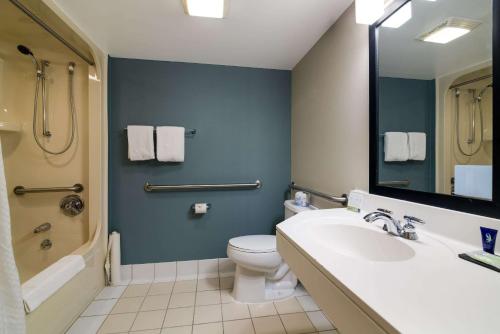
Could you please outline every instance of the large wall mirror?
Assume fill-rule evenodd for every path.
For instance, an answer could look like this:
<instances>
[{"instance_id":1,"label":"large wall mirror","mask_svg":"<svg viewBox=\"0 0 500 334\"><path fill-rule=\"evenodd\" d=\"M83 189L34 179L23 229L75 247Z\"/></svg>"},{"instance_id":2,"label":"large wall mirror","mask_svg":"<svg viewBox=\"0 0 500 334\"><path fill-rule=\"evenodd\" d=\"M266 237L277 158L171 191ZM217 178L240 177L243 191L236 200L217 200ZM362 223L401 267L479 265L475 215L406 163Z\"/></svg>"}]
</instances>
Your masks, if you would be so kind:
<instances>
[{"instance_id":1,"label":"large wall mirror","mask_svg":"<svg viewBox=\"0 0 500 334\"><path fill-rule=\"evenodd\" d=\"M500 0L422 0L402 1L394 0L388 4L385 16L370 28L370 192L377 194L500 218L500 165L500 146L499 93L495 94L494 84L498 78Z\"/></svg>"}]
</instances>

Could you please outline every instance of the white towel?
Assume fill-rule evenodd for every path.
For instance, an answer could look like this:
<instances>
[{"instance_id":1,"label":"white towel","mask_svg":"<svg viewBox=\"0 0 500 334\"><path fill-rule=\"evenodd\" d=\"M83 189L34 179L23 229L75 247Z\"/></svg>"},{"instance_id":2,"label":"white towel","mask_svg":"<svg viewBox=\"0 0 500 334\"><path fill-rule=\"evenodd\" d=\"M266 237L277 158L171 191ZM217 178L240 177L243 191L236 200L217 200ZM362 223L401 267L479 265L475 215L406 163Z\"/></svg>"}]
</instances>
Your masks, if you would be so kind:
<instances>
[{"instance_id":1,"label":"white towel","mask_svg":"<svg viewBox=\"0 0 500 334\"><path fill-rule=\"evenodd\" d=\"M8 200L1 145L0 141L0 334L24 334L26 330L25 327L25 314L23 308L21 287L19 276L14 257L12 244L10 218L10 212Z\"/></svg>"},{"instance_id":2,"label":"white towel","mask_svg":"<svg viewBox=\"0 0 500 334\"><path fill-rule=\"evenodd\" d=\"M401 132L386 132L384 138L384 146L385 160L386 162L397 161L407 161L409 157L408 137L407 133Z\"/></svg>"},{"instance_id":3,"label":"white towel","mask_svg":"<svg viewBox=\"0 0 500 334\"><path fill-rule=\"evenodd\" d=\"M409 156L409 160L416 160L421 161L425 160L426 156L426 134L418 132L410 132L408 134Z\"/></svg>"},{"instance_id":4,"label":"white towel","mask_svg":"<svg viewBox=\"0 0 500 334\"><path fill-rule=\"evenodd\" d=\"M85 261L81 255L69 255L62 258L50 266L33 277L22 286L22 291L24 302L24 308L27 313L33 312L37 307L51 296L83 269L85 268Z\"/></svg>"},{"instance_id":5,"label":"white towel","mask_svg":"<svg viewBox=\"0 0 500 334\"><path fill-rule=\"evenodd\" d=\"M157 136L157 157L158 161L167 162L184 162L185 128L183 127L161 126L156 128Z\"/></svg>"},{"instance_id":6,"label":"white towel","mask_svg":"<svg viewBox=\"0 0 500 334\"><path fill-rule=\"evenodd\" d=\"M127 127L128 147L128 156L129 160L134 161L140 161L153 159L155 158L154 149L154 128L151 126L138 126L130 125Z\"/></svg>"}]
</instances>

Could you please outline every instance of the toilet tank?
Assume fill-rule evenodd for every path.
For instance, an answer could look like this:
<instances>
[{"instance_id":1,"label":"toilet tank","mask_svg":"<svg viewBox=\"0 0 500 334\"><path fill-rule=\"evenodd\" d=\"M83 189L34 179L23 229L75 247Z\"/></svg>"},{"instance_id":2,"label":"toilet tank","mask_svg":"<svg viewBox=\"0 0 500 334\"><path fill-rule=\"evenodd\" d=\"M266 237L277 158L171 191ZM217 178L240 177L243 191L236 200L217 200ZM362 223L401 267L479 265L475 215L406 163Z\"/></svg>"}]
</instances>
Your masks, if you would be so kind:
<instances>
[{"instance_id":1,"label":"toilet tank","mask_svg":"<svg viewBox=\"0 0 500 334\"><path fill-rule=\"evenodd\" d=\"M287 219L293 216L298 213L305 211L314 210L318 209L317 208L311 205L307 207L302 207L295 205L295 204L294 200L287 200L284 202L285 212L285 219Z\"/></svg>"}]
</instances>

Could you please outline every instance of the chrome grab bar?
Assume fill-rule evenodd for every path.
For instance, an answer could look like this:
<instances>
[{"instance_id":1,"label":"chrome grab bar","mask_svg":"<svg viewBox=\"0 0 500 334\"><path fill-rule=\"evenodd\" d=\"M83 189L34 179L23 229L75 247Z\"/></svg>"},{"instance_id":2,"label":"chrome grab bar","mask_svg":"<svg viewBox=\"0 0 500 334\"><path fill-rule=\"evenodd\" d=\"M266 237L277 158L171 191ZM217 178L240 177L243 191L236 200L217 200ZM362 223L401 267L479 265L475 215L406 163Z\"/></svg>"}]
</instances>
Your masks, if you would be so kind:
<instances>
[{"instance_id":1,"label":"chrome grab bar","mask_svg":"<svg viewBox=\"0 0 500 334\"><path fill-rule=\"evenodd\" d=\"M144 189L146 192L163 191L171 192L178 191L193 191L226 190L245 190L258 189L262 187L262 183L259 179L253 183L245 183L223 184L195 184L173 185L154 185L147 183L144 185Z\"/></svg>"},{"instance_id":2,"label":"chrome grab bar","mask_svg":"<svg viewBox=\"0 0 500 334\"><path fill-rule=\"evenodd\" d=\"M289 187L292 189L306 192L316 196L333 202L342 204L343 206L347 206L348 199L348 195L344 194L340 196L335 196L327 194L317 191L304 187L296 185L293 181Z\"/></svg>"},{"instance_id":3,"label":"chrome grab bar","mask_svg":"<svg viewBox=\"0 0 500 334\"><path fill-rule=\"evenodd\" d=\"M54 187L32 188L26 188L23 186L16 186L13 191L16 195L23 195L27 193L36 193L57 192L72 192L79 193L83 191L85 187L81 184L78 183L70 187Z\"/></svg>"},{"instance_id":4,"label":"chrome grab bar","mask_svg":"<svg viewBox=\"0 0 500 334\"><path fill-rule=\"evenodd\" d=\"M410 181L408 180L395 180L393 181L379 181L378 184L379 186L398 187L409 187L410 185Z\"/></svg>"}]
</instances>

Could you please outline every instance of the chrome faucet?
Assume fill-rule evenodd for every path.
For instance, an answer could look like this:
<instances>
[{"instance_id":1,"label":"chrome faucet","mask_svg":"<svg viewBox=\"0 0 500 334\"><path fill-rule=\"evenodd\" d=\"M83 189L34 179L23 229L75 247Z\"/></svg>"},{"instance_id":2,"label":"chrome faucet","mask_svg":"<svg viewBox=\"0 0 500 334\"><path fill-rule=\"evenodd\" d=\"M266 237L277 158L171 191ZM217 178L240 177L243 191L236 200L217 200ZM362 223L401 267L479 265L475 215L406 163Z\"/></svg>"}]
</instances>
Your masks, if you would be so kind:
<instances>
[{"instance_id":1,"label":"chrome faucet","mask_svg":"<svg viewBox=\"0 0 500 334\"><path fill-rule=\"evenodd\" d=\"M425 221L419 218L411 216L405 215L403 218L405 222L404 226L403 227L403 233L402 237L411 240L418 240L418 237L414 223L426 224L425 223Z\"/></svg>"},{"instance_id":2,"label":"chrome faucet","mask_svg":"<svg viewBox=\"0 0 500 334\"><path fill-rule=\"evenodd\" d=\"M414 223L418 223L425 224L424 220L411 216L404 215L404 219L405 223L402 227L400 221L392 217L392 212L387 210L378 209L378 211L372 212L364 216L364 221L371 223L377 220L380 220L384 221L383 229L389 233L389 234L411 240L417 240L418 236L416 232Z\"/></svg>"}]
</instances>

